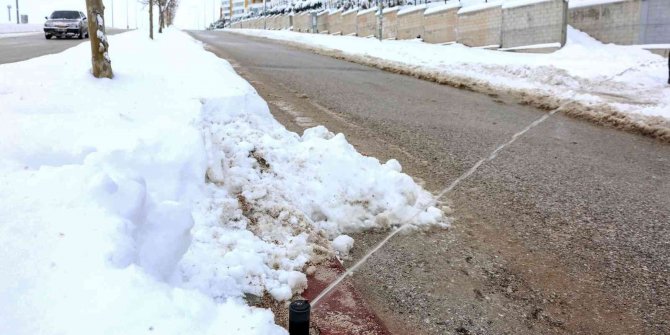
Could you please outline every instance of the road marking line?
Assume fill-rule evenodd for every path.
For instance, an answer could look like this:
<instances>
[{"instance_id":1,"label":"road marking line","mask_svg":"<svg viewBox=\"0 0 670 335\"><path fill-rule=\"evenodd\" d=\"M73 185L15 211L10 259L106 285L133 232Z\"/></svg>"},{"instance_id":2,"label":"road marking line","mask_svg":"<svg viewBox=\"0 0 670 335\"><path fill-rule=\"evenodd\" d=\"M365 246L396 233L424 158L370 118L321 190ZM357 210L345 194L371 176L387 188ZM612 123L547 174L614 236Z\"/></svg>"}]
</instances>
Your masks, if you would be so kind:
<instances>
[{"instance_id":1,"label":"road marking line","mask_svg":"<svg viewBox=\"0 0 670 335\"><path fill-rule=\"evenodd\" d=\"M509 141L499 146L486 157L481 159L467 171L442 190L424 210L436 204L438 200L451 191L461 182L476 172L478 168L486 162L495 159L499 153L506 147L512 144L518 139L530 130L542 123L569 104L574 102L571 100L579 93L575 90L570 97L566 98L566 101L558 107L532 122L522 130L514 134ZM356 263L342 274L332 283L321 292L311 303L314 309L319 301L329 293L345 278L349 276L370 257L390 240L394 236L405 228L411 226L410 222L419 214L424 211L420 211L412 217L406 223L395 229L390 233L379 243L367 253ZM631 67L591 85L592 86L598 85L622 75L635 68Z\"/></svg>"}]
</instances>

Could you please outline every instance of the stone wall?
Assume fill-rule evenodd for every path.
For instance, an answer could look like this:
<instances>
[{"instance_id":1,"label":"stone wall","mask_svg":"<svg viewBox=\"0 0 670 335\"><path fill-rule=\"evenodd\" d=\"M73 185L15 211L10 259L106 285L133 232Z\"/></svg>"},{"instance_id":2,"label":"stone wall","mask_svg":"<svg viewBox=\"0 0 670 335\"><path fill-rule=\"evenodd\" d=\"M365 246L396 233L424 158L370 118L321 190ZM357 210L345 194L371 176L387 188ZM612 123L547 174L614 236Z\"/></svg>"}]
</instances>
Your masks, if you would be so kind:
<instances>
[{"instance_id":1,"label":"stone wall","mask_svg":"<svg viewBox=\"0 0 670 335\"><path fill-rule=\"evenodd\" d=\"M341 31L342 35L355 35L357 31L357 25L356 27L357 17L357 10L351 10L341 14Z\"/></svg>"},{"instance_id":2,"label":"stone wall","mask_svg":"<svg viewBox=\"0 0 670 335\"><path fill-rule=\"evenodd\" d=\"M477 47L486 46L500 46L502 43L501 37L502 21L502 9L500 3L496 4L477 5L469 7L463 8L458 12L458 42L465 45Z\"/></svg>"},{"instance_id":3,"label":"stone wall","mask_svg":"<svg viewBox=\"0 0 670 335\"><path fill-rule=\"evenodd\" d=\"M337 11L329 14L328 15L328 21L329 29L328 29L330 34L341 34L342 30L342 11Z\"/></svg>"},{"instance_id":4,"label":"stone wall","mask_svg":"<svg viewBox=\"0 0 670 335\"><path fill-rule=\"evenodd\" d=\"M294 31L305 32L310 32L311 30L311 14L308 12L304 12L293 16L295 17L294 18Z\"/></svg>"},{"instance_id":5,"label":"stone wall","mask_svg":"<svg viewBox=\"0 0 670 335\"><path fill-rule=\"evenodd\" d=\"M516 7L508 7L503 4L502 35L502 48L508 48L540 44L555 43L565 44L567 31L567 3L563 0L547 0L547 1Z\"/></svg>"},{"instance_id":6,"label":"stone wall","mask_svg":"<svg viewBox=\"0 0 670 335\"><path fill-rule=\"evenodd\" d=\"M357 15L357 24L356 22L357 30L357 36L366 37L375 35L377 32L377 8L366 9L368 10L359 11Z\"/></svg>"},{"instance_id":7,"label":"stone wall","mask_svg":"<svg viewBox=\"0 0 670 335\"><path fill-rule=\"evenodd\" d=\"M324 11L317 14L317 29L316 33L325 33L329 31L329 27L328 20L329 16L327 11Z\"/></svg>"},{"instance_id":8,"label":"stone wall","mask_svg":"<svg viewBox=\"0 0 670 335\"><path fill-rule=\"evenodd\" d=\"M591 5L577 6L578 2L568 9L565 0L540 0L525 2L484 3L460 8L458 2L431 7L426 10L424 6L419 6L414 9L385 8L383 16L383 39L411 39L421 36L426 42L435 43L457 42L476 47L488 46L523 50L523 46L553 43L565 44L568 23L602 41L623 44L670 44L670 0L612 0ZM372 9L359 12L354 10L344 13L340 11L319 13L316 17L316 32L347 35L370 36L377 35L377 11ZM267 17L267 29L286 29L293 26L295 31L313 32L311 13ZM263 29L263 19L253 19L234 23L232 28L244 28ZM550 49L532 49L537 52L548 52Z\"/></svg>"},{"instance_id":9,"label":"stone wall","mask_svg":"<svg viewBox=\"0 0 670 335\"><path fill-rule=\"evenodd\" d=\"M398 24L397 31L397 39L413 39L422 37L424 33L424 16L425 6L418 6L409 10L402 10L398 12L397 17Z\"/></svg>"},{"instance_id":10,"label":"stone wall","mask_svg":"<svg viewBox=\"0 0 670 335\"><path fill-rule=\"evenodd\" d=\"M606 3L598 5L578 7L570 8L568 23L574 27L605 43L629 44L638 44L640 37L640 24L642 5L642 1L638 0L627 0L618 2ZM667 0L664 0L667 6Z\"/></svg>"},{"instance_id":11,"label":"stone wall","mask_svg":"<svg viewBox=\"0 0 670 335\"><path fill-rule=\"evenodd\" d=\"M641 19L642 23L639 44L670 44L670 1L666 0L647 0L642 3L642 15Z\"/></svg>"},{"instance_id":12,"label":"stone wall","mask_svg":"<svg viewBox=\"0 0 670 335\"><path fill-rule=\"evenodd\" d=\"M424 17L424 30L423 41L430 43L438 43L455 42L457 39L457 35L458 17L457 13L460 8L460 3L453 6L444 6L438 10L432 11L430 9L425 12Z\"/></svg>"},{"instance_id":13,"label":"stone wall","mask_svg":"<svg viewBox=\"0 0 670 335\"><path fill-rule=\"evenodd\" d=\"M382 22L382 39L396 39L397 37L398 20L397 18L398 10L397 6L396 8L383 9Z\"/></svg>"}]
</instances>

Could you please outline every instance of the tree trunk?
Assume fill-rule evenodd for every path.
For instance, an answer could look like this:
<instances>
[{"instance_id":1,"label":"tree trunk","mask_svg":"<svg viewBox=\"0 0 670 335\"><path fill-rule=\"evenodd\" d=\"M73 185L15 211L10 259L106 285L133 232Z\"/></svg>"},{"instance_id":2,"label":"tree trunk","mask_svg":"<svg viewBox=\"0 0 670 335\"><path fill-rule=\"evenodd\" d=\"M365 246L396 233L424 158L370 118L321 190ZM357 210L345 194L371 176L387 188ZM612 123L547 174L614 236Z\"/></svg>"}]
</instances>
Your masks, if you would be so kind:
<instances>
[{"instance_id":1,"label":"tree trunk","mask_svg":"<svg viewBox=\"0 0 670 335\"><path fill-rule=\"evenodd\" d=\"M150 26L149 24L150 30L150 38L153 39L153 0L149 0L149 10Z\"/></svg>"},{"instance_id":2,"label":"tree trunk","mask_svg":"<svg viewBox=\"0 0 670 335\"><path fill-rule=\"evenodd\" d=\"M162 33L164 26L164 8L159 4L159 33Z\"/></svg>"},{"instance_id":3,"label":"tree trunk","mask_svg":"<svg viewBox=\"0 0 670 335\"><path fill-rule=\"evenodd\" d=\"M104 15L104 8L102 0L86 0L88 21L88 31L91 44L92 60L92 74L97 78L112 78L113 74L111 65L111 61L108 54L108 49L109 47L105 32Z\"/></svg>"}]
</instances>

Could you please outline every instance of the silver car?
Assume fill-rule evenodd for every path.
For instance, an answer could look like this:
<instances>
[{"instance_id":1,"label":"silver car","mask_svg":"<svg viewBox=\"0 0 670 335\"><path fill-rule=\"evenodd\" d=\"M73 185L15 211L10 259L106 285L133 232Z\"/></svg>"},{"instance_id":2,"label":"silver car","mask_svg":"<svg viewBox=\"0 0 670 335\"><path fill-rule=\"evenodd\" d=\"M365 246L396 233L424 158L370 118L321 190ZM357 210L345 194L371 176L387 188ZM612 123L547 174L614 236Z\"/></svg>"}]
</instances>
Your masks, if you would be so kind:
<instances>
[{"instance_id":1,"label":"silver car","mask_svg":"<svg viewBox=\"0 0 670 335\"><path fill-rule=\"evenodd\" d=\"M54 11L44 24L44 31L46 39L50 39L54 36L58 38L71 37L77 37L81 39L89 36L87 19L85 14L79 11L69 11L64 10L60 11Z\"/></svg>"}]
</instances>

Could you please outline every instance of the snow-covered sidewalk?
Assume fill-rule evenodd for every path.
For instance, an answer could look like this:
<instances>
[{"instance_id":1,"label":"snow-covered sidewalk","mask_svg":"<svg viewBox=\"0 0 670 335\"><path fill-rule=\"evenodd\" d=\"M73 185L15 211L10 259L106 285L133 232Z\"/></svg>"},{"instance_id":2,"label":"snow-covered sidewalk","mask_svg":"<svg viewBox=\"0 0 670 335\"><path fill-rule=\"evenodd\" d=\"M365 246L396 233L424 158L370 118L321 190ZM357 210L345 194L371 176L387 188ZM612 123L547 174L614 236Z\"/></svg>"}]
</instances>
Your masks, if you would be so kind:
<instances>
[{"instance_id":1,"label":"snow-covered sidewalk","mask_svg":"<svg viewBox=\"0 0 670 335\"><path fill-rule=\"evenodd\" d=\"M248 306L244 296L267 294L284 301L305 289L308 266L336 252L347 253L351 241L341 234L362 229L403 224L444 224L442 212L431 205L434 198L405 175L395 159L383 164L372 158L359 155L342 134L334 135L321 126L306 131L302 136L288 131L271 117L268 107L251 86L234 72L229 64L210 53L184 33L170 30L150 42L142 30L109 37L115 79L94 79L90 74L90 46L85 43L62 53L0 66L0 241L0 334L285 334L269 310Z\"/></svg>"},{"instance_id":2,"label":"snow-covered sidewalk","mask_svg":"<svg viewBox=\"0 0 670 335\"><path fill-rule=\"evenodd\" d=\"M444 45L435 45L412 40L380 42L372 38L299 33L295 32L242 29L235 29L227 31L279 40L301 47L305 47L320 53L456 86L464 86L482 92L503 92L516 95L524 102L540 107L553 109L567 102L577 102L564 109L566 113L594 121L641 132L651 136L670 141L670 87L667 83L667 60L635 46L623 46L601 43L581 32L569 27L567 44L561 49L551 54L536 54L505 52L466 47L460 44Z\"/></svg>"},{"instance_id":3,"label":"snow-covered sidewalk","mask_svg":"<svg viewBox=\"0 0 670 335\"><path fill-rule=\"evenodd\" d=\"M38 24L20 24L4 23L0 23L0 38L12 37L26 35L39 34L42 30L43 26Z\"/></svg>"}]
</instances>

